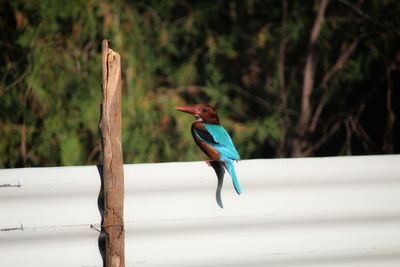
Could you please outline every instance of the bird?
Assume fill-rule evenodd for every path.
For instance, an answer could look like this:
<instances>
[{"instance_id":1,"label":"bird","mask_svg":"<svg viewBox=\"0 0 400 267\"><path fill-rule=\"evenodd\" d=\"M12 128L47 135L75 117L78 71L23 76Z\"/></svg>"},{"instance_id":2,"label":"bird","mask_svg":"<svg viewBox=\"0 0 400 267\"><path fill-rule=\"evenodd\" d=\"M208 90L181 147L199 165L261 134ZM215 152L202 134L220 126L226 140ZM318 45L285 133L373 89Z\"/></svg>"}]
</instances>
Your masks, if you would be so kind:
<instances>
[{"instance_id":1,"label":"bird","mask_svg":"<svg viewBox=\"0 0 400 267\"><path fill-rule=\"evenodd\" d=\"M234 162L240 160L240 156L235 147L231 138L225 129L221 124L215 108L208 104L198 104L194 106L176 106L176 110L194 115L196 119L191 126L191 132L195 142L210 159L210 161L205 161L210 165L211 161L221 162L231 177L235 190L240 196L242 190L235 171Z\"/></svg>"}]
</instances>

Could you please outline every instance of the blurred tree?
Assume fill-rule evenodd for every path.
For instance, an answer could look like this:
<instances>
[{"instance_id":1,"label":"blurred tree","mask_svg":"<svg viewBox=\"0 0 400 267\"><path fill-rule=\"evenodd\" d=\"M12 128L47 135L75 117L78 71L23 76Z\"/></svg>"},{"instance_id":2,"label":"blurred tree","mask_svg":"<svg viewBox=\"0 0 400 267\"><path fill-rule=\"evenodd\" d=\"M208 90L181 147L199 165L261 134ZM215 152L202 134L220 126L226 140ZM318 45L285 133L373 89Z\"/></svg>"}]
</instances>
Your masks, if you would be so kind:
<instances>
[{"instance_id":1,"label":"blurred tree","mask_svg":"<svg viewBox=\"0 0 400 267\"><path fill-rule=\"evenodd\" d=\"M400 70L399 19L400 5L397 0L374 1L320 0L312 1L262 0L242 1L140 1L76 0L70 1L38 0L16 0L0 4L0 167L93 164L99 162L100 150L98 127L100 97L100 45L103 38L109 39L111 48L121 54L123 67L123 145L125 162L152 162L202 159L201 153L194 147L188 126L193 120L174 111L175 104L209 102L217 107L226 127L232 133L242 158L388 153L400 152L399 101Z\"/></svg>"}]
</instances>

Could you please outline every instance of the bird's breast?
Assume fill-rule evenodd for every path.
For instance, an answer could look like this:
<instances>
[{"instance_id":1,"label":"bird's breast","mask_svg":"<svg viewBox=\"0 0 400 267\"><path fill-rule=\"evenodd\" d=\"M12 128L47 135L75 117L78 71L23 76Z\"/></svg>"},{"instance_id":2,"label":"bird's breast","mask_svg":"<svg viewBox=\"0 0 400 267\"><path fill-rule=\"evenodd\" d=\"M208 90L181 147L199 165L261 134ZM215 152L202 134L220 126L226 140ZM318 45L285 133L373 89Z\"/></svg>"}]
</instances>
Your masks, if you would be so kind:
<instances>
[{"instance_id":1,"label":"bird's breast","mask_svg":"<svg viewBox=\"0 0 400 267\"><path fill-rule=\"evenodd\" d=\"M208 144L199 137L198 133L201 133L202 138L210 138L206 136L210 134L208 132L205 128L204 125L200 122L195 122L192 126L192 135L196 143L209 158L216 161L219 161L221 156L219 152L214 148L210 145Z\"/></svg>"}]
</instances>

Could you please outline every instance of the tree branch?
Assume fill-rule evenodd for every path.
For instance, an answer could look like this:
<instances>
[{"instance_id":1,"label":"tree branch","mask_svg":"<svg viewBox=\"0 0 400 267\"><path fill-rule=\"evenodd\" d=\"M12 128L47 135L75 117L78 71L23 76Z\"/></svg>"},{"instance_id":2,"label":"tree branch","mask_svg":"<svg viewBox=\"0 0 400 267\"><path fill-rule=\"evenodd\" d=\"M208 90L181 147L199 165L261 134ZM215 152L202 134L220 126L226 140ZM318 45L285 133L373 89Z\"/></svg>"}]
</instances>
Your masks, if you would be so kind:
<instances>
[{"instance_id":1,"label":"tree branch","mask_svg":"<svg viewBox=\"0 0 400 267\"><path fill-rule=\"evenodd\" d=\"M393 153L394 149L393 144L393 131L396 119L392 104L392 95L393 89L391 73L391 68L388 63L385 59L386 71L387 86L386 95L386 107L387 115L384 135L383 150L386 153Z\"/></svg>"},{"instance_id":2,"label":"tree branch","mask_svg":"<svg viewBox=\"0 0 400 267\"><path fill-rule=\"evenodd\" d=\"M324 20L324 16L329 0L322 0L319 9L318 14L316 19L312 30L311 35L308 54L306 60L305 68L303 78L302 102L299 127L299 131L304 134L310 115L310 99L313 88L314 82L314 78L315 68L314 70L315 61L316 45L320 32L321 27Z\"/></svg>"},{"instance_id":3,"label":"tree branch","mask_svg":"<svg viewBox=\"0 0 400 267\"><path fill-rule=\"evenodd\" d=\"M345 47L334 65L331 70L326 73L323 78L320 86L324 91L322 96L314 113L311 120L309 131L314 132L316 128L318 122L323 109L327 101L328 95L328 90L327 85L331 78L342 70L348 61L350 57L354 52L359 42L359 37L352 42L352 43L348 45L344 45Z\"/></svg>"},{"instance_id":4,"label":"tree branch","mask_svg":"<svg viewBox=\"0 0 400 267\"><path fill-rule=\"evenodd\" d=\"M304 138L310 118L311 111L310 102L311 95L313 90L314 82L314 75L315 71L314 67L315 63L316 46L324 19L325 12L329 2L329 0L322 0L320 4L316 19L315 19L310 38L308 52L305 65L303 77L302 95L301 104L301 110L295 138L294 138L292 146L292 156L302 156L303 154L302 150L304 149Z\"/></svg>"},{"instance_id":5,"label":"tree branch","mask_svg":"<svg viewBox=\"0 0 400 267\"><path fill-rule=\"evenodd\" d=\"M330 138L340 129L340 125L342 124L342 120L338 119L327 132L324 133L320 139L311 146L307 148L304 152L304 155L307 156L311 155L325 143Z\"/></svg>"},{"instance_id":6,"label":"tree branch","mask_svg":"<svg viewBox=\"0 0 400 267\"><path fill-rule=\"evenodd\" d=\"M278 71L279 86L280 94L280 101L281 101L279 109L281 111L285 110L287 106L287 95L285 81L285 54L287 39L287 2L286 0L282 0L282 34L280 43L279 48Z\"/></svg>"},{"instance_id":7,"label":"tree branch","mask_svg":"<svg viewBox=\"0 0 400 267\"><path fill-rule=\"evenodd\" d=\"M277 157L284 157L286 154L285 148L287 143L285 142L288 130L289 124L289 120L287 110L287 93L285 77L285 62L286 44L288 39L287 34L287 0L282 0L282 22L281 39L279 47L279 55L277 67L278 71L279 87L279 91L280 103L277 111L282 114L283 122L283 130L282 134L281 139L278 144L276 151Z\"/></svg>"}]
</instances>

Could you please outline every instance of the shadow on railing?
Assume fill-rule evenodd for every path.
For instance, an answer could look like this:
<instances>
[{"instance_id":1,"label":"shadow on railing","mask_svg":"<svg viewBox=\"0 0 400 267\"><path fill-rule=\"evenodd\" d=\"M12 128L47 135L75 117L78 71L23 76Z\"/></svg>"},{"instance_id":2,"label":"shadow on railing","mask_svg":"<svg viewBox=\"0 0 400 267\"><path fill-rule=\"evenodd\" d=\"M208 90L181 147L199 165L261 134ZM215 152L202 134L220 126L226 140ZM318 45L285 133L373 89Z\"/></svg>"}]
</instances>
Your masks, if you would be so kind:
<instances>
[{"instance_id":1,"label":"shadow on railing","mask_svg":"<svg viewBox=\"0 0 400 267\"><path fill-rule=\"evenodd\" d=\"M103 261L103 266L105 266L105 249L106 244L104 228L103 226L104 220L104 186L103 169L103 165L97 165L97 169L99 173L99 176L101 183L97 201L99 212L101 216L101 231L99 232L98 243L99 251Z\"/></svg>"}]
</instances>

